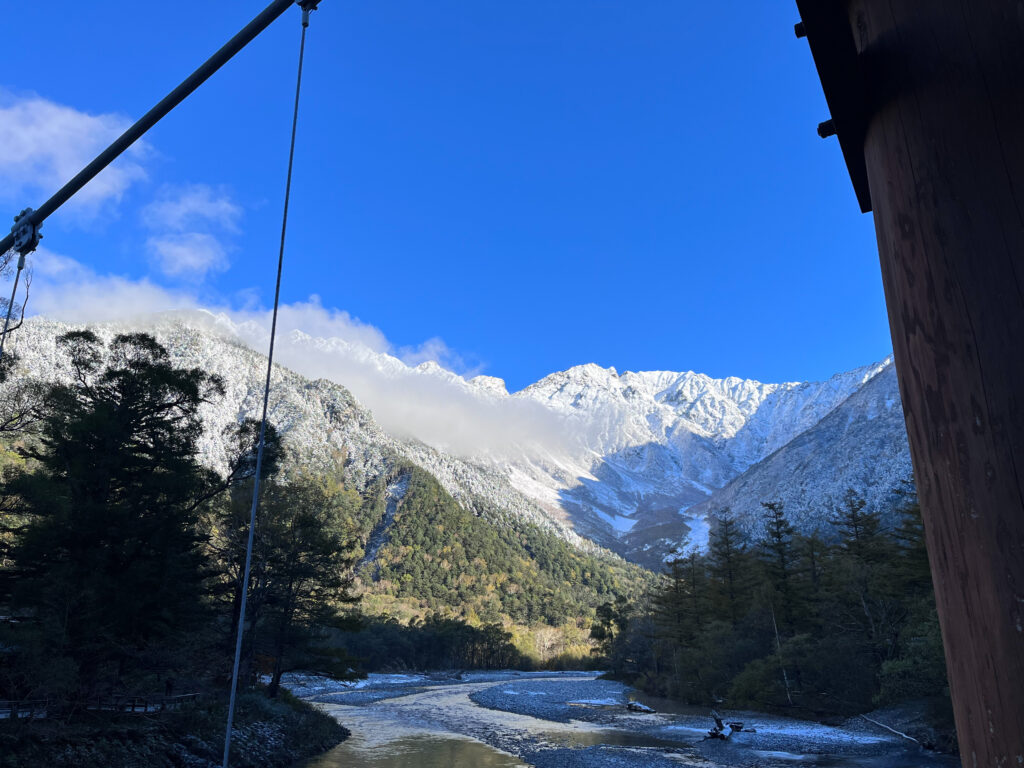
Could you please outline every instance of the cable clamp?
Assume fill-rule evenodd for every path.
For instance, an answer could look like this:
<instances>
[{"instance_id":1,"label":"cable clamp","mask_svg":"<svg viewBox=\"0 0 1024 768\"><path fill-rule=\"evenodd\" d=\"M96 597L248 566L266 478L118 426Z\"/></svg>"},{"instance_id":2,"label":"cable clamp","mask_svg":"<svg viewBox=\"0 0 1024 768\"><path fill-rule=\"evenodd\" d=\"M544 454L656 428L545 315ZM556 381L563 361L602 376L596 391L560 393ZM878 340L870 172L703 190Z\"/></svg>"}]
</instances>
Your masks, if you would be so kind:
<instances>
[{"instance_id":1,"label":"cable clamp","mask_svg":"<svg viewBox=\"0 0 1024 768\"><path fill-rule=\"evenodd\" d=\"M19 268L23 267L25 256L37 248L42 237L40 226L33 223L31 216L33 208L26 208L21 213L14 217L14 225L11 230L14 240L14 248L21 256Z\"/></svg>"},{"instance_id":2,"label":"cable clamp","mask_svg":"<svg viewBox=\"0 0 1024 768\"><path fill-rule=\"evenodd\" d=\"M310 11L316 10L320 0L296 0L297 4L301 7L303 12L302 17L302 25L304 28L309 26L309 17Z\"/></svg>"}]
</instances>

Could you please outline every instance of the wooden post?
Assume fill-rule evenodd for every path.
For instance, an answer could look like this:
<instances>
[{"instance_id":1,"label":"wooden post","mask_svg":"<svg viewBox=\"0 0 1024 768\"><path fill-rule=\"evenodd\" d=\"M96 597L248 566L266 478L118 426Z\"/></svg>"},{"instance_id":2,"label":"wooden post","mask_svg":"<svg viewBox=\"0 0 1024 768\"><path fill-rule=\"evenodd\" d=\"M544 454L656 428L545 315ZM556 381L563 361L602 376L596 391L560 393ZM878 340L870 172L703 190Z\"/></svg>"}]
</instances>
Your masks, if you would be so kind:
<instances>
[{"instance_id":1,"label":"wooden post","mask_svg":"<svg viewBox=\"0 0 1024 768\"><path fill-rule=\"evenodd\" d=\"M797 0L834 119L855 186L858 169L866 169L866 186L857 187L862 206L873 210L896 364L931 563L964 767L1024 765L1024 0ZM855 61L829 61L838 51L849 51Z\"/></svg>"}]
</instances>

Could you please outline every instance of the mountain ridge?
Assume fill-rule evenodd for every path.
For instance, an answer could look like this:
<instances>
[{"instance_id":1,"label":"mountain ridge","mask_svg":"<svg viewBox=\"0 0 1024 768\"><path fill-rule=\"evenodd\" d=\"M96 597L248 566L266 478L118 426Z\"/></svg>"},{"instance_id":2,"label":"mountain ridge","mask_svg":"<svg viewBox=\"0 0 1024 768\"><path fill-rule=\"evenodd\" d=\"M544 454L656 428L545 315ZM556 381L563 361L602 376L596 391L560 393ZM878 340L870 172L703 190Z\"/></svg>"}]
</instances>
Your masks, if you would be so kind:
<instances>
[{"instance_id":1,"label":"mountain ridge","mask_svg":"<svg viewBox=\"0 0 1024 768\"><path fill-rule=\"evenodd\" d=\"M691 371L624 372L588 363L555 372L512 394L496 377L478 376L466 379L431 362L410 366L393 356L344 339L316 337L294 327L279 335L271 416L302 443L313 461L330 462L332 451L345 453L356 478L378 474L397 456L430 471L459 503L475 509L484 499L585 549L597 545L654 568L691 533L706 528L707 517L726 497L747 518L763 499L747 499L735 489L766 493L766 477L783 486L790 479L771 458L822 422L887 371L875 388L880 394L844 411L846 418L875 431L897 469L875 474L854 467L834 479L886 490L871 493L871 504L884 504L909 478L909 458L891 357L817 382L766 383L732 377L717 379ZM266 360L256 349L267 337L258 322L237 323L225 315L189 311L149 318L148 324L181 361L224 373L238 409L214 414L210 423L219 429L245 415L255 416ZM29 353L22 365L52 371L56 352L41 338L72 326L33 317L15 335L15 346ZM827 484L802 482L807 498L788 502L801 518L803 507L823 509L844 490ZM839 439L850 431L821 429L814 444L824 460L844 464L834 450L853 450ZM203 447L217 462L217 437L205 435ZM883 420L868 418L880 400L889 403ZM873 462L861 453L858 458L869 470ZM836 446L826 445L825 434L836 436ZM761 480L738 482L747 472ZM109 335L115 325L97 326Z\"/></svg>"}]
</instances>

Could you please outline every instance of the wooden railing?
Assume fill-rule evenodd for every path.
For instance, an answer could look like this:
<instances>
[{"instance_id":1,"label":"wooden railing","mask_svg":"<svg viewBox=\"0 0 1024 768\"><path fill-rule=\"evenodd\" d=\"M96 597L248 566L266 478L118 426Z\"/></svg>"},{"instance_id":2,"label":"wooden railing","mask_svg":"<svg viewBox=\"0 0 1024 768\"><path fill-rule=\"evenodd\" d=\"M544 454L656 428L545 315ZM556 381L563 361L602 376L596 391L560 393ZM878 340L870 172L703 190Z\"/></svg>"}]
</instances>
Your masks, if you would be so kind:
<instances>
[{"instance_id":1,"label":"wooden railing","mask_svg":"<svg viewBox=\"0 0 1024 768\"><path fill-rule=\"evenodd\" d=\"M28 700L24 701L0 700L0 719L23 718L36 718L45 717L49 706L48 700Z\"/></svg>"},{"instance_id":2,"label":"wooden railing","mask_svg":"<svg viewBox=\"0 0 1024 768\"><path fill-rule=\"evenodd\" d=\"M197 700L202 695L197 692L172 696L118 696L96 697L88 699L84 702L84 709L92 711L101 711L133 714L158 713L180 709L183 704ZM0 700L0 719L37 718L45 718L49 709L54 705L65 708L67 702L51 702L47 700L28 700L24 701Z\"/></svg>"},{"instance_id":3,"label":"wooden railing","mask_svg":"<svg viewBox=\"0 0 1024 768\"><path fill-rule=\"evenodd\" d=\"M200 693L189 693L172 696L119 696L99 697L88 700L86 708L90 710L110 711L130 713L149 713L166 711L180 708L182 704L199 699Z\"/></svg>"}]
</instances>

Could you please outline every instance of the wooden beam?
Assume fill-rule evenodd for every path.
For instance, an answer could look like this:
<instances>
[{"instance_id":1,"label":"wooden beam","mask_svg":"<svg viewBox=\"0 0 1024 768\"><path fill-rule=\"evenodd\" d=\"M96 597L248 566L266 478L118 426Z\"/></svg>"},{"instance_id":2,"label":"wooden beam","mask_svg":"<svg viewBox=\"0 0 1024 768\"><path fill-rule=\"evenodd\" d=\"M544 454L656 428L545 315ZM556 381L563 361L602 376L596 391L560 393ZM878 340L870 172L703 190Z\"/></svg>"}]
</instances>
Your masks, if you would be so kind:
<instances>
[{"instance_id":1,"label":"wooden beam","mask_svg":"<svg viewBox=\"0 0 1024 768\"><path fill-rule=\"evenodd\" d=\"M864 131L861 148L869 186L896 363L935 587L964 767L1024 765L1024 3L1017 0L818 0L818 5L841 10L854 43L860 93L845 93L821 77L831 104L861 104ZM828 39L819 37L812 45L828 47Z\"/></svg>"}]
</instances>

